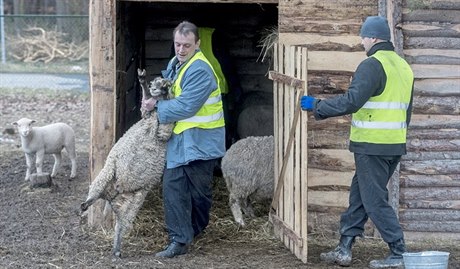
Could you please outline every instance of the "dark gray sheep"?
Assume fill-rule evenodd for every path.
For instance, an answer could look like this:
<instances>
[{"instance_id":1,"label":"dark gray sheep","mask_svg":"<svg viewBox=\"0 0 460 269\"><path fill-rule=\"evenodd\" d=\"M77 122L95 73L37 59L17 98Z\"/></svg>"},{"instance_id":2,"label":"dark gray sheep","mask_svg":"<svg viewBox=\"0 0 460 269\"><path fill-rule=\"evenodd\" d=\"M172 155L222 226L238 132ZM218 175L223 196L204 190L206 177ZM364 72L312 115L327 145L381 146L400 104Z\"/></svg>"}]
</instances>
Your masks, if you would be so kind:
<instances>
[{"instance_id":1,"label":"dark gray sheep","mask_svg":"<svg viewBox=\"0 0 460 269\"><path fill-rule=\"evenodd\" d=\"M254 217L254 212L251 205L251 201L261 200L273 197L274 187L274 136L267 136L253 137L251 136L238 141L229 148L222 160L221 165L222 173L226 183L229 194L229 204L235 220L240 226L245 226L242 214L242 209L244 214L250 217Z\"/></svg>"}]
</instances>

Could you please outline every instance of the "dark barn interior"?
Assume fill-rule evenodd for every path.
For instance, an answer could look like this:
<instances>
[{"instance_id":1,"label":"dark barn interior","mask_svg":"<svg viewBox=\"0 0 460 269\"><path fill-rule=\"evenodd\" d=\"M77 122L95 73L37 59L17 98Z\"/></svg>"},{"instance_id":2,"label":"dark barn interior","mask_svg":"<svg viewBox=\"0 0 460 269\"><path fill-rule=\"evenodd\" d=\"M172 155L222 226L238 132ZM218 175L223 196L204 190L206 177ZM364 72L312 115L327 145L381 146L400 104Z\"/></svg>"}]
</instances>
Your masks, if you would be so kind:
<instances>
[{"instance_id":1,"label":"dark barn interior","mask_svg":"<svg viewBox=\"0 0 460 269\"><path fill-rule=\"evenodd\" d=\"M219 41L218 46L231 61L226 61L227 69L233 71L226 74L229 84L228 105L234 113L232 118L227 118L228 131L235 133L236 139L250 135L263 135L268 132L273 133L272 123L273 111L273 82L267 78L271 65L272 59L267 55L262 62L264 54L263 39L267 37L268 33L275 31L278 23L278 8L276 4L197 3L171 2L122 2L117 2L116 65L117 92L116 109L117 139L133 124L140 118L139 107L141 96L141 91L137 81L137 67L146 68L149 80L159 75L174 54L172 47L172 31L181 22L185 20L195 23L199 27L207 27L214 28ZM244 119L238 120L239 114ZM248 130L248 125L254 130Z\"/></svg>"}]
</instances>

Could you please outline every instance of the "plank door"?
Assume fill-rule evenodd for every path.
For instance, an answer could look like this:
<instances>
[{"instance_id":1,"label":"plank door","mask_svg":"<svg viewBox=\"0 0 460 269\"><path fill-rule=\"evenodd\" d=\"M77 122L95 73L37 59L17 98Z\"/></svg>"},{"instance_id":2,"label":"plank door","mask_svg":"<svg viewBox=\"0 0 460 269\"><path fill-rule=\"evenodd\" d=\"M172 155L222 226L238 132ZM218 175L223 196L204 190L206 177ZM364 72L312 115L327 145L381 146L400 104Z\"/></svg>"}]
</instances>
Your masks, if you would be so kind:
<instances>
[{"instance_id":1,"label":"plank door","mask_svg":"<svg viewBox=\"0 0 460 269\"><path fill-rule=\"evenodd\" d=\"M274 84L274 127L275 149L275 191L269 218L273 224L275 232L288 248L303 262L307 263L307 151L307 113L300 110L300 97L306 94L307 86L307 47L291 46L283 44L276 44L274 50L274 70L269 72Z\"/></svg>"}]
</instances>

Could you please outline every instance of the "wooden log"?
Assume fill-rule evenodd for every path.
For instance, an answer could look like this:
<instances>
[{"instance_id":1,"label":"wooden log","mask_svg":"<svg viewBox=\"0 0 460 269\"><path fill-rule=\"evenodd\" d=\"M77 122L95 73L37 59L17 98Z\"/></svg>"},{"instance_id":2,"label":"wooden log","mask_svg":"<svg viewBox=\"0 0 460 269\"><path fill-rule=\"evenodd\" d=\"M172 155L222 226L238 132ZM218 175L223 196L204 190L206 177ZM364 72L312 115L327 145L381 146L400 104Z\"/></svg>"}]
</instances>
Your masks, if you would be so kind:
<instances>
[{"instance_id":1,"label":"wooden log","mask_svg":"<svg viewBox=\"0 0 460 269\"><path fill-rule=\"evenodd\" d=\"M460 159L460 151L449 151L439 152L429 151L425 152L417 151L410 151L405 155L403 157L403 161L418 161L439 160L447 160Z\"/></svg>"},{"instance_id":2,"label":"wooden log","mask_svg":"<svg viewBox=\"0 0 460 269\"><path fill-rule=\"evenodd\" d=\"M407 138L410 139L422 139L422 140L426 139L430 140L431 139L436 139L453 140L459 137L460 137L460 130L458 129L453 128L445 129L416 129L410 128L408 132L407 133Z\"/></svg>"},{"instance_id":3,"label":"wooden log","mask_svg":"<svg viewBox=\"0 0 460 269\"><path fill-rule=\"evenodd\" d=\"M448 49L452 50L456 49L460 49L460 39L456 37L409 37L405 39L404 49Z\"/></svg>"},{"instance_id":4,"label":"wooden log","mask_svg":"<svg viewBox=\"0 0 460 269\"><path fill-rule=\"evenodd\" d=\"M459 151L460 149L460 139L446 140L440 140L420 139L408 139L406 145L407 143L407 150L410 151Z\"/></svg>"},{"instance_id":5,"label":"wooden log","mask_svg":"<svg viewBox=\"0 0 460 269\"><path fill-rule=\"evenodd\" d=\"M316 168L324 170L333 171L355 171L354 157L352 153L348 150L344 149L310 149L308 156L308 168Z\"/></svg>"},{"instance_id":6,"label":"wooden log","mask_svg":"<svg viewBox=\"0 0 460 269\"><path fill-rule=\"evenodd\" d=\"M411 67L414 73L414 77L417 79L421 79L432 78L456 79L460 78L460 70L457 65L441 65L421 64L412 64Z\"/></svg>"},{"instance_id":7,"label":"wooden log","mask_svg":"<svg viewBox=\"0 0 460 269\"><path fill-rule=\"evenodd\" d=\"M404 52L405 59L411 64L437 64L456 65L460 65L460 50L448 49L405 49Z\"/></svg>"},{"instance_id":8,"label":"wooden log","mask_svg":"<svg viewBox=\"0 0 460 269\"><path fill-rule=\"evenodd\" d=\"M314 130L309 130L308 133L308 141L307 139L309 149L348 149L349 141L348 136L349 138L349 131L347 130L338 131L332 130L320 130L322 131Z\"/></svg>"},{"instance_id":9,"label":"wooden log","mask_svg":"<svg viewBox=\"0 0 460 269\"><path fill-rule=\"evenodd\" d=\"M411 118L411 122L408 130L417 129L460 129L460 117L457 115L429 115L413 114Z\"/></svg>"},{"instance_id":10,"label":"wooden log","mask_svg":"<svg viewBox=\"0 0 460 269\"><path fill-rule=\"evenodd\" d=\"M404 22L401 26L403 30L404 36L417 37L460 37L460 24L448 23L438 23L430 21L431 22Z\"/></svg>"},{"instance_id":11,"label":"wooden log","mask_svg":"<svg viewBox=\"0 0 460 269\"><path fill-rule=\"evenodd\" d=\"M451 174L460 173L460 160L430 160L426 161L404 161L401 165L401 169L407 173L411 172L412 173L429 175L442 174Z\"/></svg>"},{"instance_id":12,"label":"wooden log","mask_svg":"<svg viewBox=\"0 0 460 269\"><path fill-rule=\"evenodd\" d=\"M401 199L406 202L410 200L447 201L451 201L460 200L460 187L442 187L434 188L431 187L427 188L401 188Z\"/></svg>"},{"instance_id":13,"label":"wooden log","mask_svg":"<svg viewBox=\"0 0 460 269\"><path fill-rule=\"evenodd\" d=\"M460 96L451 96L447 98L445 97L436 97L420 96L415 98L414 97L413 106L413 113L428 114L434 114L455 115L460 115Z\"/></svg>"},{"instance_id":14,"label":"wooden log","mask_svg":"<svg viewBox=\"0 0 460 269\"><path fill-rule=\"evenodd\" d=\"M422 9L440 9L455 10L459 10L460 8L460 2L459 2L455 0L426 0L422 1L404 1L405 6L403 6L409 9L409 10Z\"/></svg>"},{"instance_id":15,"label":"wooden log","mask_svg":"<svg viewBox=\"0 0 460 269\"><path fill-rule=\"evenodd\" d=\"M445 210L423 209L403 209L399 211L400 222L419 221L460 221L460 210Z\"/></svg>"},{"instance_id":16,"label":"wooden log","mask_svg":"<svg viewBox=\"0 0 460 269\"><path fill-rule=\"evenodd\" d=\"M412 174L408 175L403 173L400 178L401 187L460 187L460 174L438 175L416 175Z\"/></svg>"},{"instance_id":17,"label":"wooden log","mask_svg":"<svg viewBox=\"0 0 460 269\"><path fill-rule=\"evenodd\" d=\"M348 89L353 72L329 72L309 70L308 83L308 90L309 94L315 96L319 94L342 94Z\"/></svg>"},{"instance_id":18,"label":"wooden log","mask_svg":"<svg viewBox=\"0 0 460 269\"><path fill-rule=\"evenodd\" d=\"M442 200L425 200L421 199L413 200L407 200L402 199L401 205L405 206L408 208L416 208L421 209L419 208L436 209L453 209L460 210L460 200L450 200L446 201Z\"/></svg>"},{"instance_id":19,"label":"wooden log","mask_svg":"<svg viewBox=\"0 0 460 269\"><path fill-rule=\"evenodd\" d=\"M427 240L431 240L433 242L437 242L446 241L448 242L454 240L460 240L460 233L438 232L408 231L404 230L404 236L406 240L427 242Z\"/></svg>"},{"instance_id":20,"label":"wooden log","mask_svg":"<svg viewBox=\"0 0 460 269\"><path fill-rule=\"evenodd\" d=\"M459 233L460 231L460 222L456 221L415 221L411 222L406 222L408 223L403 222L401 223L401 227L405 230L412 231L435 232L446 232Z\"/></svg>"},{"instance_id":21,"label":"wooden log","mask_svg":"<svg viewBox=\"0 0 460 269\"><path fill-rule=\"evenodd\" d=\"M310 191L309 189L308 194L308 204L311 205L321 206L340 207L348 207L348 199L349 193L346 191Z\"/></svg>"},{"instance_id":22,"label":"wooden log","mask_svg":"<svg viewBox=\"0 0 460 269\"><path fill-rule=\"evenodd\" d=\"M312 33L292 33L288 32L286 33L280 32L278 38L279 42L288 45L308 45L308 48L314 50L322 50L321 47L325 45L322 44L334 44L333 46L344 48L348 51L352 51L354 50L358 51L362 51L362 46L360 49L361 39L358 35L354 36L348 35L343 36L341 35L336 35L328 36ZM331 50L330 48L326 50Z\"/></svg>"},{"instance_id":23,"label":"wooden log","mask_svg":"<svg viewBox=\"0 0 460 269\"><path fill-rule=\"evenodd\" d=\"M324 35L345 35L358 36L361 26L362 22L355 20L346 20L341 21L337 20L328 20L320 19L316 20L312 18L304 16L292 16L279 13L279 32L302 33L316 33Z\"/></svg>"},{"instance_id":24,"label":"wooden log","mask_svg":"<svg viewBox=\"0 0 460 269\"><path fill-rule=\"evenodd\" d=\"M351 183L352 178L354 174L354 171L333 171L321 169L313 168L308 167L308 184L309 190L323 190L321 191L329 190L327 191L336 190L348 190Z\"/></svg>"},{"instance_id":25,"label":"wooden log","mask_svg":"<svg viewBox=\"0 0 460 269\"><path fill-rule=\"evenodd\" d=\"M405 22L416 21L431 22L454 23L460 23L460 10L456 10L454 9L450 10L446 9L417 9L415 10L403 9L403 21Z\"/></svg>"},{"instance_id":26,"label":"wooden log","mask_svg":"<svg viewBox=\"0 0 460 269\"><path fill-rule=\"evenodd\" d=\"M308 128L314 130L318 131L329 130L335 130L337 131L350 130L351 116L347 115L343 116L329 118L324 120L315 120L313 115L312 113L308 113L309 119L309 124ZM322 96L317 96L320 97Z\"/></svg>"},{"instance_id":27,"label":"wooden log","mask_svg":"<svg viewBox=\"0 0 460 269\"><path fill-rule=\"evenodd\" d=\"M52 181L51 177L49 173L44 173L40 174L34 173L30 175L30 187L33 188L48 188L52 186Z\"/></svg>"},{"instance_id":28,"label":"wooden log","mask_svg":"<svg viewBox=\"0 0 460 269\"><path fill-rule=\"evenodd\" d=\"M405 58L409 64L430 64L451 65L460 65L460 58L450 57L451 56L433 55L415 55L417 56L406 55Z\"/></svg>"},{"instance_id":29,"label":"wooden log","mask_svg":"<svg viewBox=\"0 0 460 269\"><path fill-rule=\"evenodd\" d=\"M366 57L365 53L361 51L359 52L352 52L330 51L314 51L308 50L308 70L323 70L346 71L351 72L355 71L357 67Z\"/></svg>"},{"instance_id":30,"label":"wooden log","mask_svg":"<svg viewBox=\"0 0 460 269\"><path fill-rule=\"evenodd\" d=\"M460 83L460 78L451 78L447 79L421 79L415 80L414 85L414 95L419 96L440 96L445 97L456 96L460 96L460 91L459 87Z\"/></svg>"},{"instance_id":31,"label":"wooden log","mask_svg":"<svg viewBox=\"0 0 460 269\"><path fill-rule=\"evenodd\" d=\"M360 22L357 18L364 18L375 13L377 9L377 2L370 1L348 0L323 1L321 0L307 0L297 1L281 0L279 3L280 22L284 16L285 17L290 18L304 16L315 21L328 20L336 21L345 20L353 20ZM305 25L309 23L304 21Z\"/></svg>"}]
</instances>

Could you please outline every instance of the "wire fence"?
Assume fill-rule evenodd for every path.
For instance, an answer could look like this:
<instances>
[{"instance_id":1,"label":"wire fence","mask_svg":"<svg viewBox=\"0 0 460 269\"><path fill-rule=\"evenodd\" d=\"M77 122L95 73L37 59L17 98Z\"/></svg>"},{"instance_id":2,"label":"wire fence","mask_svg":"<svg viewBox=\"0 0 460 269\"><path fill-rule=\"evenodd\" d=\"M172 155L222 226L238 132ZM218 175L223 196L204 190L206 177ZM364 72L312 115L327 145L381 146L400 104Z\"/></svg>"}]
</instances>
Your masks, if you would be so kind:
<instances>
[{"instance_id":1,"label":"wire fence","mask_svg":"<svg viewBox=\"0 0 460 269\"><path fill-rule=\"evenodd\" d=\"M85 15L32 15L0 15L0 88L39 88L62 89L74 89L89 90L88 66L89 62L89 17Z\"/></svg>"}]
</instances>

